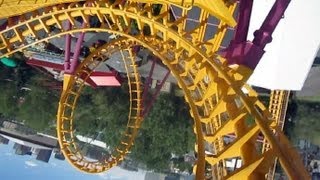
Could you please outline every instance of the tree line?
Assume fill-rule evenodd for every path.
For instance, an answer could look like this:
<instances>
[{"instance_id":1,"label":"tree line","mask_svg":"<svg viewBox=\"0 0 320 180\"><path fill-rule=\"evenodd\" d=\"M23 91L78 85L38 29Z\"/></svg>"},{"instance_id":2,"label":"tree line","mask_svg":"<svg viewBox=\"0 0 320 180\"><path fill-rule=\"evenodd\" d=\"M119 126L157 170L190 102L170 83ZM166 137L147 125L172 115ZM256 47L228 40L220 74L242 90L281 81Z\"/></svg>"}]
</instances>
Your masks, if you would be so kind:
<instances>
[{"instance_id":1,"label":"tree line","mask_svg":"<svg viewBox=\"0 0 320 180\"><path fill-rule=\"evenodd\" d=\"M142 124L142 126L129 157L136 162L144 165L148 169L163 172L169 169L171 163L176 166L185 169L191 169L191 165L186 163L182 160L177 162L171 159L172 155L182 158L184 154L193 150L195 140L192 128L193 123L189 113L188 108L181 97L177 97L171 94L163 94L157 100L149 114ZM0 82L2 89L0 96L0 112L5 116L22 122L39 132L49 132L55 136L55 126L57 107L60 94L60 90L54 90L49 86L47 82L55 82L53 78L42 73L22 63L15 69L11 69L0 65L0 73L1 77ZM103 141L112 148L116 147L120 141L120 138L126 127L129 107L128 94L127 86L125 84L121 87L117 87L99 88L93 89L89 87L84 88L77 105L74 124L75 128L75 133L79 134Z\"/></svg>"},{"instance_id":2,"label":"tree line","mask_svg":"<svg viewBox=\"0 0 320 180\"><path fill-rule=\"evenodd\" d=\"M172 163L182 168L191 168L191 164L185 164L181 158L186 153L193 150L195 138L192 131L193 127L192 119L189 114L188 106L184 102L184 100L171 94L162 94L157 100L149 114L143 122L134 146L128 156L135 161L145 165L150 170L162 171L167 170ZM55 136L55 126L57 107L60 95L60 91L47 86L48 82L56 82L53 78L42 73L20 62L17 68L13 69L0 65L0 84L1 88L0 99L0 113L4 116L20 121L38 131L49 133ZM113 88L101 88L93 89L89 87L85 88L78 102L75 118L75 133L101 140L112 148L116 147L120 140L121 135L124 131L127 123L129 105L127 88L125 84L121 87ZM320 144L319 140L320 130L320 103L297 100L292 99L289 103L285 131L293 141L301 138L310 140L316 144ZM180 157L178 163L176 159L171 159L172 155Z\"/></svg>"}]
</instances>

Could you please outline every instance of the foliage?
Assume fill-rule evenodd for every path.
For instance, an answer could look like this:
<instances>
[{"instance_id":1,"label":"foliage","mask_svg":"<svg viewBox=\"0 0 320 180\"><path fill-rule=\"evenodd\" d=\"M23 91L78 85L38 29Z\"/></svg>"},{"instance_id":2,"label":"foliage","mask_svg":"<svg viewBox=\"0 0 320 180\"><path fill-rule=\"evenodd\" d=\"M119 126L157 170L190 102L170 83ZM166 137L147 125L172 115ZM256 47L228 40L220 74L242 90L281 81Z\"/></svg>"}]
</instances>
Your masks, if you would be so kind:
<instances>
[{"instance_id":1,"label":"foliage","mask_svg":"<svg viewBox=\"0 0 320 180\"><path fill-rule=\"evenodd\" d=\"M192 130L192 121L185 105L182 100L171 95L161 95L154 105L152 110L145 120L140 131L139 136L137 139L131 155L134 159L146 165L150 169L158 171L162 171L168 168L172 154L179 156L181 156L193 149L194 142L194 138Z\"/></svg>"},{"instance_id":2,"label":"foliage","mask_svg":"<svg viewBox=\"0 0 320 180\"><path fill-rule=\"evenodd\" d=\"M130 155L131 159L139 163L146 165L148 169L159 171L164 171L170 167L172 154L181 158L186 153L193 149L194 143L194 136L192 130L192 120L189 114L188 109L183 100L170 94L160 95L152 110L144 121L140 132ZM0 73L1 77L0 82L2 89L0 96L0 111L3 115L13 117L24 122L31 127L41 132L49 132L54 134L55 119L60 92L43 86L43 82L55 81L40 74L24 65L22 65L15 69L8 69L2 66ZM89 87L85 87L78 101L75 116L74 124L76 131L75 133L101 140L112 148L116 147L120 141L121 135L125 130L127 122L129 106L127 86L119 88L101 88L93 89ZM189 168L189 165L179 161L174 163L176 167ZM31 90L21 90L26 88Z\"/></svg>"},{"instance_id":3,"label":"foliage","mask_svg":"<svg viewBox=\"0 0 320 180\"><path fill-rule=\"evenodd\" d=\"M128 95L125 91L120 88L99 88L94 90L89 87L87 87L80 98L78 104L76 111L75 118L76 120L75 125L77 129L78 133L85 135L92 136L100 132L104 132L101 137L109 146L114 147L119 143L121 135L124 130L126 126L128 116L129 104L128 99Z\"/></svg>"},{"instance_id":4,"label":"foliage","mask_svg":"<svg viewBox=\"0 0 320 180\"><path fill-rule=\"evenodd\" d=\"M43 79L52 81L52 79L43 76L38 74L33 70L29 67L22 63L15 69L10 69L10 70L5 67L1 67L0 73L2 77L0 83L2 88L2 92L0 96L0 110L3 115L7 117L12 117L16 119L24 122L28 125L37 130L43 130L48 127L49 123L55 120L55 116L57 108L58 96L59 96L58 92L51 92L48 88L42 87L40 83Z\"/></svg>"},{"instance_id":5,"label":"foliage","mask_svg":"<svg viewBox=\"0 0 320 180\"><path fill-rule=\"evenodd\" d=\"M54 92L50 92L50 90L46 88L44 88L38 85L33 84L28 87L32 90L28 92L27 92L24 98L24 102L19 106L19 110L16 115L16 119L24 120L26 124L33 128L37 130L43 130L49 126L47 125L51 123L49 122L54 122L56 118L57 107L59 96L58 98L58 93Z\"/></svg>"},{"instance_id":6,"label":"foliage","mask_svg":"<svg viewBox=\"0 0 320 180\"><path fill-rule=\"evenodd\" d=\"M320 123L319 119L320 115L320 103L315 102L299 101L298 106L298 108L296 118L294 118L294 125L290 135L293 139L307 139L314 143L315 144L320 144L320 139L319 141L320 133Z\"/></svg>"},{"instance_id":7,"label":"foliage","mask_svg":"<svg viewBox=\"0 0 320 180\"><path fill-rule=\"evenodd\" d=\"M17 104L16 104L18 100L17 95L17 90L16 86L12 83L5 82L1 81L1 86L2 90L0 94L0 108L3 115L7 117L14 117L17 111Z\"/></svg>"},{"instance_id":8,"label":"foliage","mask_svg":"<svg viewBox=\"0 0 320 180\"><path fill-rule=\"evenodd\" d=\"M192 130L192 121L186 106L180 98L169 95L162 95L157 100L152 110L143 123L139 133L138 137L132 150L130 156L133 160L142 164L146 165L148 169L159 171L163 171L169 168L171 154L181 156L193 149L194 143L194 138ZM105 141L108 146L115 148L120 141L120 138L126 126L129 106L128 101L127 87L120 88L106 88L96 89L86 88L79 100L78 106L76 112L75 124L77 128L77 133L96 138L95 134L100 133L99 138ZM180 161L176 166L183 168L187 168L190 166Z\"/></svg>"}]
</instances>

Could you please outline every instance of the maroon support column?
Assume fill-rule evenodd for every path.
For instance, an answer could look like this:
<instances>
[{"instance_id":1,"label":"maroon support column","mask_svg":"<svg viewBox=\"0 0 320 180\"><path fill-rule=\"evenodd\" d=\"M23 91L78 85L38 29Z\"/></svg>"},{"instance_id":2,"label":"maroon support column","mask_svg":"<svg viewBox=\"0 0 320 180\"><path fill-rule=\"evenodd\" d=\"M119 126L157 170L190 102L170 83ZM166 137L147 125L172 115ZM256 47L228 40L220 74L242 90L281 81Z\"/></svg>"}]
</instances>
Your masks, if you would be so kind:
<instances>
[{"instance_id":1,"label":"maroon support column","mask_svg":"<svg viewBox=\"0 0 320 180\"><path fill-rule=\"evenodd\" d=\"M240 3L239 22L234 40L230 43L229 47L224 50L221 55L227 59L229 64L239 64L247 66L253 70L256 66L262 57L265 51L264 50L265 46L272 41L272 34L277 26L290 2L290 0L276 0L276 1L267 16L259 30L254 33L255 38L254 38L253 42L247 41L247 35L252 5L252 0L241 0Z\"/></svg>"},{"instance_id":2,"label":"maroon support column","mask_svg":"<svg viewBox=\"0 0 320 180\"><path fill-rule=\"evenodd\" d=\"M64 70L67 71L70 69L70 56L71 36L70 34L67 34L65 38L65 50L64 65ZM71 28L71 24L68 20L67 25L67 30L70 30Z\"/></svg>"}]
</instances>

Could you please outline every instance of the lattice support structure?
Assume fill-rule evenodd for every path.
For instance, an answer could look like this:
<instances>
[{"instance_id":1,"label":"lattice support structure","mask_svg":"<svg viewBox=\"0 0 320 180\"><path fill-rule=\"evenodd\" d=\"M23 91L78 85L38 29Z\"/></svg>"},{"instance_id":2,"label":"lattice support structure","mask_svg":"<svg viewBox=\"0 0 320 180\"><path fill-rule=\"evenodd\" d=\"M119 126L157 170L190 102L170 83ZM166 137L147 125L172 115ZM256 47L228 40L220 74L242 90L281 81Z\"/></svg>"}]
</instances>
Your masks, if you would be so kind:
<instances>
[{"instance_id":1,"label":"lattice support structure","mask_svg":"<svg viewBox=\"0 0 320 180\"><path fill-rule=\"evenodd\" d=\"M170 72L168 69L166 73L164 76L160 82L160 83L156 85L155 90L155 92L151 94L151 100L150 98L147 102L146 94L148 93L148 88L145 88L144 91L143 96L146 98L143 98L145 104L144 107L143 116L146 117L150 111L157 98L160 94L160 92L164 84L168 78L170 74ZM150 85L150 83L151 77L149 76L145 85L145 87ZM152 66L151 68L150 75L152 75L153 69L155 64L155 60L153 60Z\"/></svg>"},{"instance_id":2,"label":"lattice support structure","mask_svg":"<svg viewBox=\"0 0 320 180\"><path fill-rule=\"evenodd\" d=\"M251 74L252 70L242 65L229 66L227 60L221 57L217 53L229 26L234 24L232 16L235 12L237 4L232 1L226 4L219 0L215 1L208 1L202 0L196 1L184 0L185 4L177 4L179 0L161 1L142 0L128 1L117 0L113 2L105 0L81 3L61 4L56 6L34 11L32 16L22 15L17 23L0 32L0 45L1 57L10 55L38 43L69 34L74 34L82 32L107 32L128 39L123 41L143 46L153 52L168 68L177 80L179 86L184 92L186 101L189 105L191 115L194 120L194 130L197 141L195 148L197 153L197 164L194 169L197 179L205 179L206 170L210 172L215 179L264 179L277 156L283 168L291 179L308 179L308 176L298 155L282 132L273 126L274 120L268 110L259 100L257 93L245 84ZM124 150L119 149L117 156L104 163L93 164L83 161L73 140L73 112L83 84L76 73L91 74L85 69L80 68L95 62L93 54L78 67L75 75L67 77L60 103L58 115L58 136L60 144L69 160L76 167L84 171L94 173L104 171L122 159L134 141L129 140ZM220 21L215 34L204 39L208 20L214 16L225 21ZM192 5L200 7L196 25L190 29L186 21ZM75 22L80 18L85 24L89 24L92 16L98 17L101 27L77 26ZM171 15L171 6L183 6L181 16L174 20ZM241 167L231 169L226 166L228 160L235 158L242 161ZM263 135L271 148L266 151L262 152L262 144L256 141L258 135ZM154 6L153 2L162 4L160 14L155 14L153 10ZM26 43L25 36L33 35L37 41L31 44ZM63 28L62 23L70 22L73 27L69 30ZM53 25L59 29L55 34L50 34L50 29ZM236 138L232 140L225 139L231 133L236 133ZM137 27L138 33L131 33L131 27ZM123 43L119 49L127 49L122 47L129 43ZM141 92L136 85L134 91ZM209 150L211 154L206 154L204 150ZM0 11L4 8L8 6L0 6ZM210 2L210 6L205 7L205 4ZM140 108L138 101L135 108ZM135 79L138 85L136 73Z\"/></svg>"},{"instance_id":3,"label":"lattice support structure","mask_svg":"<svg viewBox=\"0 0 320 180\"><path fill-rule=\"evenodd\" d=\"M283 130L285 123L286 113L289 100L290 92L291 91L279 90L273 90L270 95L269 108L270 113L272 114L272 118L274 119L274 126L280 130L283 131ZM277 158L276 158L273 166L271 166L269 172L266 179L270 180L274 179L275 172L277 164ZM264 152L270 149L270 146L265 140L263 144L263 149L262 151Z\"/></svg>"},{"instance_id":4,"label":"lattice support structure","mask_svg":"<svg viewBox=\"0 0 320 180\"><path fill-rule=\"evenodd\" d=\"M82 171L92 173L97 173L105 171L118 164L123 160L124 156L128 153L131 146L132 146L143 118L142 117L142 92L140 79L135 62L136 61L130 48L131 43L125 40L119 40L113 43L106 44L90 55L83 61L77 69L74 75L69 74L65 74L64 81L63 90L59 104L58 112L57 127L58 137L62 152L66 158L73 166ZM104 161L93 162L86 160L75 140L73 127L74 121L74 114L77 102L84 85L84 82L89 78L95 67L97 67L100 63L104 61L113 53L120 50L123 55L123 51L129 52L129 57L122 56L128 75L129 99L130 105L129 109L127 129L124 133L121 141L110 156L106 157Z\"/></svg>"}]
</instances>

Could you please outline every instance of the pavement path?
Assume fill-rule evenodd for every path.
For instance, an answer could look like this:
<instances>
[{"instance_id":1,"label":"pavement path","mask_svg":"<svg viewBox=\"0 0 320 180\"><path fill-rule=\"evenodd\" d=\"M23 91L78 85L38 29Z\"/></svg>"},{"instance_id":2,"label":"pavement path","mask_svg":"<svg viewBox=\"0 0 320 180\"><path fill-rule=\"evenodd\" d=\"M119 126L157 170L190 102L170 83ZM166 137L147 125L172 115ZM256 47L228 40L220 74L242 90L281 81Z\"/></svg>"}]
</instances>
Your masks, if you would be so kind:
<instances>
[{"instance_id":1,"label":"pavement path","mask_svg":"<svg viewBox=\"0 0 320 180\"><path fill-rule=\"evenodd\" d=\"M309 73L302 89L302 90L297 92L296 95L299 96L316 96L320 95L320 66L316 67L312 67Z\"/></svg>"}]
</instances>

